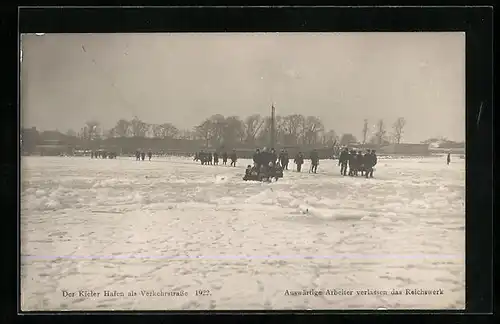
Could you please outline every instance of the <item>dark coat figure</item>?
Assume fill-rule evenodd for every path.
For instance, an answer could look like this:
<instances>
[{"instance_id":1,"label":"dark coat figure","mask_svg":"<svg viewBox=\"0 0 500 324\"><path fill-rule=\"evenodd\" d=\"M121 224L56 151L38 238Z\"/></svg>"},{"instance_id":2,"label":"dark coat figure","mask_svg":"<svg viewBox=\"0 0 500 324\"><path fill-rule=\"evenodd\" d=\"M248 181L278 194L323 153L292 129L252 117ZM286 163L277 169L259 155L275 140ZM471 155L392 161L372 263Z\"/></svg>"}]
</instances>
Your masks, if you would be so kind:
<instances>
[{"instance_id":1,"label":"dark coat figure","mask_svg":"<svg viewBox=\"0 0 500 324\"><path fill-rule=\"evenodd\" d=\"M345 148L340 154L339 158L339 162L338 165L341 166L341 171L340 169L341 175L346 176L347 172L347 167L350 156L347 148Z\"/></svg>"},{"instance_id":2,"label":"dark coat figure","mask_svg":"<svg viewBox=\"0 0 500 324\"><path fill-rule=\"evenodd\" d=\"M214 165L218 165L219 161L219 156L217 152L214 152L213 157L213 161Z\"/></svg>"},{"instance_id":3,"label":"dark coat figure","mask_svg":"<svg viewBox=\"0 0 500 324\"><path fill-rule=\"evenodd\" d=\"M279 162L282 168L285 169L286 160L285 157L285 152L283 148L280 153L278 158L279 160Z\"/></svg>"},{"instance_id":4,"label":"dark coat figure","mask_svg":"<svg viewBox=\"0 0 500 324\"><path fill-rule=\"evenodd\" d=\"M230 157L231 161L230 166L234 166L234 167L236 166L237 156L236 152L234 149L230 155Z\"/></svg>"},{"instance_id":5,"label":"dark coat figure","mask_svg":"<svg viewBox=\"0 0 500 324\"><path fill-rule=\"evenodd\" d=\"M310 155L311 165L311 172L316 173L317 173L317 169L319 162L319 156L317 151L315 150L313 150Z\"/></svg>"},{"instance_id":6,"label":"dark coat figure","mask_svg":"<svg viewBox=\"0 0 500 324\"><path fill-rule=\"evenodd\" d=\"M304 157L302 153L300 152L295 156L294 161L294 162L297 166L297 172L301 172L301 168L303 163L304 163Z\"/></svg>"},{"instance_id":7,"label":"dark coat figure","mask_svg":"<svg viewBox=\"0 0 500 324\"><path fill-rule=\"evenodd\" d=\"M270 152L271 157L271 161L274 167L276 164L276 162L278 158L278 156L274 148L272 148Z\"/></svg>"},{"instance_id":8,"label":"dark coat figure","mask_svg":"<svg viewBox=\"0 0 500 324\"><path fill-rule=\"evenodd\" d=\"M209 165L212 165L213 160L213 156L211 152L207 153L208 155L207 160Z\"/></svg>"},{"instance_id":9,"label":"dark coat figure","mask_svg":"<svg viewBox=\"0 0 500 324\"><path fill-rule=\"evenodd\" d=\"M140 159L141 154L139 150L137 150L135 155L136 157L136 161L139 161Z\"/></svg>"},{"instance_id":10,"label":"dark coat figure","mask_svg":"<svg viewBox=\"0 0 500 324\"><path fill-rule=\"evenodd\" d=\"M367 168L365 174L366 178L371 177L369 178L373 178L374 167L377 163L377 157L375 151L376 150L372 150L368 156L367 154Z\"/></svg>"},{"instance_id":11,"label":"dark coat figure","mask_svg":"<svg viewBox=\"0 0 500 324\"><path fill-rule=\"evenodd\" d=\"M244 180L254 180L254 181L258 180L262 180L261 176L260 178L259 175L259 171L256 166L254 166L248 165L245 171L245 175L243 179Z\"/></svg>"},{"instance_id":12,"label":"dark coat figure","mask_svg":"<svg viewBox=\"0 0 500 324\"><path fill-rule=\"evenodd\" d=\"M150 151L148 151L148 158L150 162L152 157L152 152Z\"/></svg>"},{"instance_id":13,"label":"dark coat figure","mask_svg":"<svg viewBox=\"0 0 500 324\"><path fill-rule=\"evenodd\" d=\"M282 165L283 169L284 169L288 170L289 160L289 154L287 150L285 148L284 153L284 165Z\"/></svg>"},{"instance_id":14,"label":"dark coat figure","mask_svg":"<svg viewBox=\"0 0 500 324\"><path fill-rule=\"evenodd\" d=\"M145 154L146 156L145 152L141 152L141 160L144 161L145 159Z\"/></svg>"},{"instance_id":15,"label":"dark coat figure","mask_svg":"<svg viewBox=\"0 0 500 324\"><path fill-rule=\"evenodd\" d=\"M257 148L252 157L254 164L257 170L260 170L260 166L262 165L261 153L259 149L258 150Z\"/></svg>"},{"instance_id":16,"label":"dark coat figure","mask_svg":"<svg viewBox=\"0 0 500 324\"><path fill-rule=\"evenodd\" d=\"M447 165L449 165L451 161L451 155L449 152L447 155Z\"/></svg>"},{"instance_id":17,"label":"dark coat figure","mask_svg":"<svg viewBox=\"0 0 500 324\"><path fill-rule=\"evenodd\" d=\"M94 157L94 153L95 152L91 151L91 159L95 158Z\"/></svg>"},{"instance_id":18,"label":"dark coat figure","mask_svg":"<svg viewBox=\"0 0 500 324\"><path fill-rule=\"evenodd\" d=\"M349 155L348 163L349 169L348 174L349 176L353 176L355 175L356 165L356 152L353 150L352 150Z\"/></svg>"},{"instance_id":19,"label":"dark coat figure","mask_svg":"<svg viewBox=\"0 0 500 324\"><path fill-rule=\"evenodd\" d=\"M354 155L353 159L354 163L354 176L358 176L362 168L362 159L363 157L360 151L357 151Z\"/></svg>"},{"instance_id":20,"label":"dark coat figure","mask_svg":"<svg viewBox=\"0 0 500 324\"><path fill-rule=\"evenodd\" d=\"M368 150L367 151L362 157L362 166L361 175L367 175L371 167L371 155L370 157L371 152L372 151Z\"/></svg>"},{"instance_id":21,"label":"dark coat figure","mask_svg":"<svg viewBox=\"0 0 500 324\"><path fill-rule=\"evenodd\" d=\"M208 163L208 154L202 150L200 153L200 160L202 165L207 165Z\"/></svg>"},{"instance_id":22,"label":"dark coat figure","mask_svg":"<svg viewBox=\"0 0 500 324\"><path fill-rule=\"evenodd\" d=\"M274 155L265 148L260 152L259 157L259 162L260 167L262 167L267 170L269 167L270 162L272 165L273 156Z\"/></svg>"},{"instance_id":23,"label":"dark coat figure","mask_svg":"<svg viewBox=\"0 0 500 324\"><path fill-rule=\"evenodd\" d=\"M357 171L361 173L361 176L365 175L364 174L364 156L360 150L357 155ZM356 175L358 175L357 173Z\"/></svg>"},{"instance_id":24,"label":"dark coat figure","mask_svg":"<svg viewBox=\"0 0 500 324\"><path fill-rule=\"evenodd\" d=\"M223 152L222 156L223 164L225 165L227 164L228 156L227 152Z\"/></svg>"}]
</instances>

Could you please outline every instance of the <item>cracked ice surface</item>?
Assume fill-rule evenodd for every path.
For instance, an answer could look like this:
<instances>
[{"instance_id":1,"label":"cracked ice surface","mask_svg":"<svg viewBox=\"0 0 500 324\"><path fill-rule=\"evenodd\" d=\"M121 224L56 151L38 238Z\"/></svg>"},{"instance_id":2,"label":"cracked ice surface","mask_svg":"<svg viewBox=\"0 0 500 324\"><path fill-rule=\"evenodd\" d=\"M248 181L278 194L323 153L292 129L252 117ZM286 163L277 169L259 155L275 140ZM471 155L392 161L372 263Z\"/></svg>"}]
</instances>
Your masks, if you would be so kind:
<instances>
[{"instance_id":1,"label":"cracked ice surface","mask_svg":"<svg viewBox=\"0 0 500 324\"><path fill-rule=\"evenodd\" d=\"M443 158L380 160L373 179L341 177L334 161L321 161L319 174L309 174L307 162L302 173L286 171L284 178L274 183L245 182L240 179L249 160L240 160L236 168L225 166L202 166L187 158L155 158L151 161L138 162L131 158L104 160L81 157L27 157L22 159L21 200L21 310L137 310L278 309L421 308L465 308L465 166L463 160L455 160L448 167ZM361 295L287 296L284 290L369 289L412 289L443 289L443 295ZM128 291L151 290L159 291L186 291L189 296L127 297ZM100 297L63 297L63 290L73 292L84 290L101 292ZM102 296L104 290L125 292L125 297ZM211 296L194 296L197 289L209 289Z\"/></svg>"}]
</instances>

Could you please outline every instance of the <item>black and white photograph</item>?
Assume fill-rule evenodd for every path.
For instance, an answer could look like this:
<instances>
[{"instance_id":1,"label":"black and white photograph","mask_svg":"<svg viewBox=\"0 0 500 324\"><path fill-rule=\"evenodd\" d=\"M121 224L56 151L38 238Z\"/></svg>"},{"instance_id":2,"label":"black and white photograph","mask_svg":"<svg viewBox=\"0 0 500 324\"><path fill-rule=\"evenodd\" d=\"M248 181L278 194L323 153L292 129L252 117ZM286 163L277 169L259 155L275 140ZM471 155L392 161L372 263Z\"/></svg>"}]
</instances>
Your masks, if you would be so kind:
<instances>
[{"instance_id":1,"label":"black and white photograph","mask_svg":"<svg viewBox=\"0 0 500 324\"><path fill-rule=\"evenodd\" d=\"M22 311L289 310L465 309L465 32L308 32L226 33L36 33L20 35L20 307Z\"/></svg>"}]
</instances>

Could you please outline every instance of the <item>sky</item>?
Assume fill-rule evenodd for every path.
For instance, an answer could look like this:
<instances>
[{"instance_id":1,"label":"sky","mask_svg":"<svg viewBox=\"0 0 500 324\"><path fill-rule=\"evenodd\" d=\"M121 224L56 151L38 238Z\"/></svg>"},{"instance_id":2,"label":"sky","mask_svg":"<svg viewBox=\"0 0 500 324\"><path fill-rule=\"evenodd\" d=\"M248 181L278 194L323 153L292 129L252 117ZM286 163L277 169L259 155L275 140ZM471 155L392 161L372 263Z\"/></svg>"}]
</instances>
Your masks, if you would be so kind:
<instances>
[{"instance_id":1,"label":"sky","mask_svg":"<svg viewBox=\"0 0 500 324\"><path fill-rule=\"evenodd\" d=\"M135 116L148 123L172 123L181 129L191 129L213 114L244 117L257 113L268 116L272 102L278 115L297 114L319 117L327 129L333 129L337 134L350 133L361 139L364 119L368 119L371 133L379 119L383 119L389 132L397 117L404 117L406 121L402 142L419 142L431 137L442 136L458 141L465 140L465 33L449 32L375 33L235 33L67 34L21 35L21 127L35 126L40 130L79 131L88 120L97 120L108 130L121 118L131 119Z\"/></svg>"}]
</instances>

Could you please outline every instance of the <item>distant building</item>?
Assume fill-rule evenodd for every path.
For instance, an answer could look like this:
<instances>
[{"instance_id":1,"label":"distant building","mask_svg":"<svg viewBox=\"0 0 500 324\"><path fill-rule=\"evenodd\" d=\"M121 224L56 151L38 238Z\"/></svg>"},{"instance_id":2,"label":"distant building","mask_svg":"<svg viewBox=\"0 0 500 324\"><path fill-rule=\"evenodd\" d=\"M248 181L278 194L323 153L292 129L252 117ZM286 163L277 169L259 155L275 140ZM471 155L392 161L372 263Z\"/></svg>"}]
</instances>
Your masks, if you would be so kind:
<instances>
[{"instance_id":1,"label":"distant building","mask_svg":"<svg viewBox=\"0 0 500 324\"><path fill-rule=\"evenodd\" d=\"M383 146L378 149L378 153L386 154L403 155L419 155L423 156L430 155L429 144L409 144L405 143L403 144L391 144Z\"/></svg>"},{"instance_id":2,"label":"distant building","mask_svg":"<svg viewBox=\"0 0 500 324\"><path fill-rule=\"evenodd\" d=\"M355 149L363 151L368 149L372 150L373 149L377 150L382 146L378 144L368 143L363 144L359 143L357 143L349 146L347 147L351 148L355 148Z\"/></svg>"},{"instance_id":3,"label":"distant building","mask_svg":"<svg viewBox=\"0 0 500 324\"><path fill-rule=\"evenodd\" d=\"M465 144L466 143L462 142L442 141L439 141L429 144L429 149L431 153L438 154L445 154L449 153L456 154L465 154Z\"/></svg>"},{"instance_id":4,"label":"distant building","mask_svg":"<svg viewBox=\"0 0 500 324\"><path fill-rule=\"evenodd\" d=\"M65 154L71 155L73 152L73 147L59 140L46 140L41 144L37 145L37 152L42 156L57 156Z\"/></svg>"},{"instance_id":5,"label":"distant building","mask_svg":"<svg viewBox=\"0 0 500 324\"><path fill-rule=\"evenodd\" d=\"M436 154L445 154L449 153L456 154L466 154L465 147L459 148L450 148L430 147L429 149L431 153Z\"/></svg>"}]
</instances>

